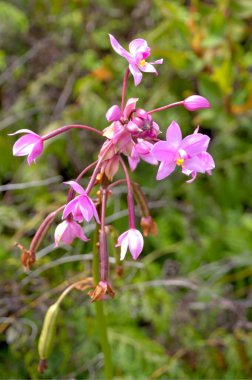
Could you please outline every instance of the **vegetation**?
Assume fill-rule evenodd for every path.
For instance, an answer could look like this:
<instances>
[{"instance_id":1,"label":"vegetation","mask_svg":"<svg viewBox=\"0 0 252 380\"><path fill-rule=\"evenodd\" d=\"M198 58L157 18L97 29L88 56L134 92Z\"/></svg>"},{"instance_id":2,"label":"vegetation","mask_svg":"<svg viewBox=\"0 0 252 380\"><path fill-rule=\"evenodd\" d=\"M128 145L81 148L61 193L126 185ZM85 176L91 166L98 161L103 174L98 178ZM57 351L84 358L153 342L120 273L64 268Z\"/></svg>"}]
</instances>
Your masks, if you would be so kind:
<instances>
[{"instance_id":1,"label":"vegetation","mask_svg":"<svg viewBox=\"0 0 252 380\"><path fill-rule=\"evenodd\" d=\"M24 274L20 260L20 251L13 245L17 242L27 247L42 219L65 202L66 189L62 182L76 177L83 167L95 159L101 139L82 131L59 136L55 142L46 144L45 152L38 160L37 165L28 166L24 159L11 156L14 139L6 135L22 128L27 128L41 134L71 122L86 123L101 130L108 125L104 114L110 106L119 102L121 94L121 79L126 63L112 51L107 34L112 33L125 45L137 36L147 40L156 58L164 57L165 63L159 69L160 77L145 76L140 87L129 86L128 97L141 97L143 109L152 109L197 93L210 100L212 108L192 113L181 109L166 110L155 118L164 132L173 119L180 124L185 134L191 133L196 126L213 138L210 150L217 164L212 176L199 176L193 184L185 184L185 177L178 173L160 182L155 181L156 168L141 163L134 175L147 194L158 229L158 237L148 236L140 259L134 263L128 256L123 268L123 277L118 275L117 266L112 266L111 275L116 297L105 302L115 379L252 379L252 238L252 152L251 148L252 134L251 26L252 8L250 0L197 1L167 0L103 0L97 1L75 0L0 1L0 152L1 156L0 175L1 180L0 231L1 235L0 258L0 377L23 379L102 379L103 358L100 347L94 306L84 292L73 290L62 302L57 322L53 349L48 361L49 367L41 376L37 373L38 358L37 347L45 313L70 283L91 275L92 242L85 244L76 240L72 247L64 246L54 249L52 227L36 257L37 261L31 272ZM126 230L126 187L122 186L115 191L115 200L109 203L110 217L121 232Z\"/></svg>"}]
</instances>

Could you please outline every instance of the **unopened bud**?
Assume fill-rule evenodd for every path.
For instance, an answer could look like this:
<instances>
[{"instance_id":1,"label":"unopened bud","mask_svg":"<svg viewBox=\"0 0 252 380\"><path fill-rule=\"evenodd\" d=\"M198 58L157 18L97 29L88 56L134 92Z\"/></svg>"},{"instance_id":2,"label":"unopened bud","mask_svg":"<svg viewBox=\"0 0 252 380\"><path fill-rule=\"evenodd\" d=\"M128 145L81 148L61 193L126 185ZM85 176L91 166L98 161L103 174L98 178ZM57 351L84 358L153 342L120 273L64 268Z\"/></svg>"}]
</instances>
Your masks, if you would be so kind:
<instances>
[{"instance_id":1,"label":"unopened bud","mask_svg":"<svg viewBox=\"0 0 252 380\"><path fill-rule=\"evenodd\" d=\"M190 111L194 111L203 108L209 108L211 107L209 101L205 98L201 96L197 95L192 95L185 99L183 103L184 107Z\"/></svg>"}]
</instances>

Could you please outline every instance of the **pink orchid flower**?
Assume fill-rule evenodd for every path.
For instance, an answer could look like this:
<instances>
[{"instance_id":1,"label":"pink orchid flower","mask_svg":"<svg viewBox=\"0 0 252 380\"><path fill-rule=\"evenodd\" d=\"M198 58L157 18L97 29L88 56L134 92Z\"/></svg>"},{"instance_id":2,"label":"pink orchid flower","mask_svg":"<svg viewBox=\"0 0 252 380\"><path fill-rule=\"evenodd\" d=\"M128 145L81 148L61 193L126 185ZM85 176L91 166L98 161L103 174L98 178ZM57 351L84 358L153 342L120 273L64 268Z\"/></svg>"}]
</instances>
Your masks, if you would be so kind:
<instances>
[{"instance_id":1,"label":"pink orchid flower","mask_svg":"<svg viewBox=\"0 0 252 380\"><path fill-rule=\"evenodd\" d=\"M157 165L158 164L158 160L153 156L152 151L153 146L154 145L149 142L142 139L138 139L138 141L133 147L130 155L128 158L129 164L131 171L134 171L141 159L146 162L153 165Z\"/></svg>"},{"instance_id":2,"label":"pink orchid flower","mask_svg":"<svg viewBox=\"0 0 252 380\"><path fill-rule=\"evenodd\" d=\"M56 227L55 232L55 246L58 247L60 241L61 241L65 244L71 244L73 240L77 237L83 241L85 242L89 240L84 234L82 229L80 225L74 221L72 220L65 220Z\"/></svg>"},{"instance_id":3,"label":"pink orchid flower","mask_svg":"<svg viewBox=\"0 0 252 380\"><path fill-rule=\"evenodd\" d=\"M132 74L134 78L134 82L135 86L139 85L142 79L142 72L149 72L154 73L158 75L157 71L153 65L159 64L163 64L163 58L153 62L146 62L146 60L150 55L151 50L146 41L146 40L138 38L133 40L129 45L129 52L122 47L113 35L109 35L111 44L116 53L117 53L123 57L128 61L129 65L129 69Z\"/></svg>"},{"instance_id":4,"label":"pink orchid flower","mask_svg":"<svg viewBox=\"0 0 252 380\"><path fill-rule=\"evenodd\" d=\"M191 182L195 179L198 172L211 174L211 170L215 167L214 161L211 155L206 152L210 139L207 135L198 133L198 127L194 133L182 139L182 134L179 126L174 120L166 131L166 141L160 141L155 144L153 148L152 153L157 160L161 161L157 175L157 180L160 180L170 175L174 170L177 165L182 167L182 172L187 175L192 175L192 180L188 180Z\"/></svg>"},{"instance_id":5,"label":"pink orchid flower","mask_svg":"<svg viewBox=\"0 0 252 380\"><path fill-rule=\"evenodd\" d=\"M22 133L25 133L25 135L19 138L16 142L13 147L13 155L16 156L28 156L27 159L29 165L34 161L35 163L36 158L42 153L43 149L43 139L39 135L28 129L22 129L8 135L14 135Z\"/></svg>"},{"instance_id":6,"label":"pink orchid flower","mask_svg":"<svg viewBox=\"0 0 252 380\"><path fill-rule=\"evenodd\" d=\"M86 192L77 182L73 181L67 181L69 182L65 182L65 183L70 185L79 195L69 202L64 209L62 218L65 219L71 212L73 216L73 217L76 221L81 222L85 219L88 223L93 217L96 219L97 223L100 223L99 217L95 206L92 200L88 196Z\"/></svg>"},{"instance_id":7,"label":"pink orchid flower","mask_svg":"<svg viewBox=\"0 0 252 380\"><path fill-rule=\"evenodd\" d=\"M137 230L134 228L132 228L122 234L118 237L118 241L116 247L121 246L121 249L120 260L124 260L128 247L134 260L136 260L139 256L143 249L143 247L144 243L142 234Z\"/></svg>"}]
</instances>

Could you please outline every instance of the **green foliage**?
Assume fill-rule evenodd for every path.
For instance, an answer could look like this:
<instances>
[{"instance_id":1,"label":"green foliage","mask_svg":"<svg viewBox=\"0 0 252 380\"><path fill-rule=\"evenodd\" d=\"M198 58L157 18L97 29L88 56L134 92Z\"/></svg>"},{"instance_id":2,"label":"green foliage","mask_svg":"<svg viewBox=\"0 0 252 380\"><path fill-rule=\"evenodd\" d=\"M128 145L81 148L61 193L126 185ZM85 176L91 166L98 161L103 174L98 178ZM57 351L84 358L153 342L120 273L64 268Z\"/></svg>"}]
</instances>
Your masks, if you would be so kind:
<instances>
[{"instance_id":1,"label":"green foliage","mask_svg":"<svg viewBox=\"0 0 252 380\"><path fill-rule=\"evenodd\" d=\"M0 378L37 379L102 378L102 357L98 340L94 309L84 292L75 291L65 300L57 326L53 352L48 359L49 369L44 375L38 375L37 368L38 359L37 344L46 310L77 275L91 276L90 256L91 243L74 242L72 247L52 248L53 232L57 218L43 243L32 273L23 274L20 262L20 253L13 246L16 241L27 247L42 219L65 202L66 189L62 182L73 178L96 157L101 140L84 132L74 131L47 144L45 152L36 165L28 166L23 158L11 157L14 138L6 135L24 127L44 133L71 122L86 123L100 129L107 126L104 114L111 105L120 102L122 78L126 63L110 47L108 33L114 34L125 47L135 36L146 38L152 48L153 58L164 57L164 64L158 68L159 76L145 75L140 87L134 88L131 77L127 96L140 97L139 106L148 110L199 92L210 100L212 108L193 113L180 109L172 109L154 117L164 132L173 119L177 120L186 135L198 125L213 138L210 150L217 164L212 177L199 176L193 184L187 185L180 173L160 182L155 181L156 169L141 163L132 177L141 184L153 208L152 213L158 226L158 236L145 238L145 248L138 266L129 259L121 279L112 266L111 275L116 298L105 303L116 379L252 379L251 286L252 217L251 112L252 98L250 25L252 13L251 0L201 1L163 0L117 1L11 0L0 2L0 123L1 185L36 182L37 186L28 184L23 188L1 191L0 218L0 277ZM122 186L109 201L109 217L116 213L115 227L125 231L127 220L119 211L125 209L126 190ZM57 177L46 185L42 181Z\"/></svg>"}]
</instances>

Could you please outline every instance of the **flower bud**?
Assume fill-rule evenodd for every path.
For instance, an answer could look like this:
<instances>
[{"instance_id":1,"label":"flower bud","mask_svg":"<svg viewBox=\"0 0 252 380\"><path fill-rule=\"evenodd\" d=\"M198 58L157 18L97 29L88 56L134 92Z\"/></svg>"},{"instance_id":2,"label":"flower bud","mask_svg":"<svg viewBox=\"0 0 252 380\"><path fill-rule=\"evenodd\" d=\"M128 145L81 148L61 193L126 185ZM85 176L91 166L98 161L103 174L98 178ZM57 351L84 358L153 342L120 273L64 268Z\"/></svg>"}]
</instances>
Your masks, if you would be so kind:
<instances>
[{"instance_id":1,"label":"flower bud","mask_svg":"<svg viewBox=\"0 0 252 380\"><path fill-rule=\"evenodd\" d=\"M120 109L118 105L112 105L114 106L110 107L106 114L106 118L108 122L118 121L120 119L121 113Z\"/></svg>"},{"instance_id":2,"label":"flower bud","mask_svg":"<svg viewBox=\"0 0 252 380\"><path fill-rule=\"evenodd\" d=\"M184 107L190 111L194 111L203 108L209 108L211 107L209 101L205 98L201 96L197 95L192 95L185 99L183 103Z\"/></svg>"}]
</instances>

